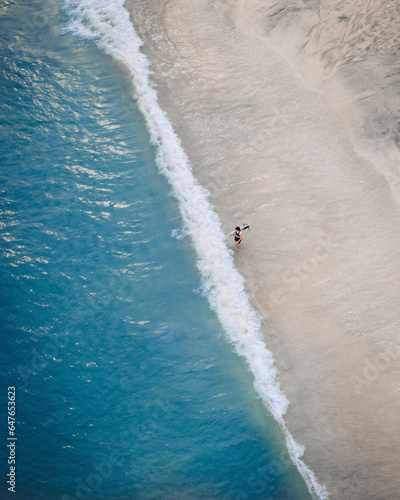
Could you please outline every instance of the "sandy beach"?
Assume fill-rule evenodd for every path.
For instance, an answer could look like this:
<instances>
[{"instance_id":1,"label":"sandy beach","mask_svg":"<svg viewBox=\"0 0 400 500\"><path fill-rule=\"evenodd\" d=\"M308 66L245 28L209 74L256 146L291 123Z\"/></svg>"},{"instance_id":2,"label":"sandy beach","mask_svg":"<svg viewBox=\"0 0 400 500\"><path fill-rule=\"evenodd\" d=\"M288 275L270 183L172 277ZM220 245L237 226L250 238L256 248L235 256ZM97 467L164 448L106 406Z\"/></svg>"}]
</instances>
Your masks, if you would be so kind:
<instances>
[{"instance_id":1,"label":"sandy beach","mask_svg":"<svg viewBox=\"0 0 400 500\"><path fill-rule=\"evenodd\" d=\"M329 101L340 113L350 133L356 150L371 160L378 169L385 173L399 202L400 192L398 185L400 156L399 151L400 139L398 129L400 98L398 90L400 62L400 6L397 1L367 0L344 1L330 0L305 2L301 0L270 2L251 0L236 3L217 0L213 3L226 13L233 23L245 32L270 44L284 56L292 67L297 70L308 84L323 91Z\"/></svg>"},{"instance_id":2,"label":"sandy beach","mask_svg":"<svg viewBox=\"0 0 400 500\"><path fill-rule=\"evenodd\" d=\"M266 346L274 353L281 387L290 402L285 422L296 440L305 447L304 460L334 499L395 499L400 491L400 435L398 431L400 410L399 247L400 219L399 131L400 92L399 88L400 8L396 1L277 2L256 0L175 1L128 0L126 4L153 70L152 79L161 107L165 110L190 159L195 177L210 193L210 200L227 234L239 223L250 223L251 233L246 232L240 251L230 242L237 267L245 279L247 292L262 321Z\"/></svg>"}]
</instances>

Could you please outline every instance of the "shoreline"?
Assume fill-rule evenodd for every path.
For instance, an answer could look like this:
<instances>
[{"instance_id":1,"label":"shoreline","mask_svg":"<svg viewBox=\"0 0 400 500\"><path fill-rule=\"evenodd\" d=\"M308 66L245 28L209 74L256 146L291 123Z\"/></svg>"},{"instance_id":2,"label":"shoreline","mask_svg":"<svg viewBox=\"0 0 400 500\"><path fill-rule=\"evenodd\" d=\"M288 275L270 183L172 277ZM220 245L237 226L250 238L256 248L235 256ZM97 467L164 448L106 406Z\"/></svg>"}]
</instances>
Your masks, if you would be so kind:
<instances>
[{"instance_id":1,"label":"shoreline","mask_svg":"<svg viewBox=\"0 0 400 500\"><path fill-rule=\"evenodd\" d=\"M164 111L159 107L157 94L150 84L149 60L139 51L143 43L135 31L122 1L117 8L109 7L106 2L94 9L89 5L82 4L83 9L76 13L72 11L73 21L68 29L84 39L95 39L97 46L123 64L134 83L134 94L137 100L137 105L144 117L151 141L156 150L155 160L160 173L167 179L180 209L183 226L188 233L197 256L196 266L201 276L201 287L212 309L216 314L234 353L244 357L254 378L253 387L283 432L276 435L282 446L286 443L286 449L279 456L288 454L297 470L292 469L293 486L283 487L282 495L307 497L306 487L313 498L327 499L326 489L318 483L313 473L302 460L303 447L298 445L286 427L283 416L287 408L287 401L276 380L276 371L271 353L263 342L259 319L244 291L244 281L234 265L233 255L225 244L219 218L209 203L207 191L193 177L190 162ZM242 472L248 477L247 486L252 489L250 477L254 472L249 468Z\"/></svg>"},{"instance_id":2,"label":"shoreline","mask_svg":"<svg viewBox=\"0 0 400 500\"><path fill-rule=\"evenodd\" d=\"M331 498L393 498L400 487L396 474L400 461L400 447L396 416L400 408L399 398L395 391L399 386L399 339L397 323L399 270L398 234L399 230L398 209L386 180L369 162L357 154L343 122L321 92L306 86L273 50L242 34L205 1L194 8L182 0L158 7L142 2L127 2L134 26L140 28L139 36L145 43L143 50L152 65L152 78L161 108L166 112L190 159L195 177L210 193L210 199L227 233L238 223L249 222L252 228L251 239L246 237L240 251L234 253L236 266L244 278L251 302L262 317L264 337L268 348L273 352L281 386L290 402L285 421L296 441L306 446L305 461L331 493Z\"/></svg>"}]
</instances>

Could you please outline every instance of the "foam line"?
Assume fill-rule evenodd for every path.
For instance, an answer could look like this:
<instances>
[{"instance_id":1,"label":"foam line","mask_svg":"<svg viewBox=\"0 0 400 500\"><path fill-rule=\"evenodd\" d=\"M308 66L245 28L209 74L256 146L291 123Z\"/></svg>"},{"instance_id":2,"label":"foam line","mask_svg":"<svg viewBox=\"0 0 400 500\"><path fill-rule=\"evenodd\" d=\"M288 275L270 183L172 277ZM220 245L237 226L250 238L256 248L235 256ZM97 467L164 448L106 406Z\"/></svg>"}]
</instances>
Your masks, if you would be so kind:
<instances>
[{"instance_id":1,"label":"foam line","mask_svg":"<svg viewBox=\"0 0 400 500\"><path fill-rule=\"evenodd\" d=\"M202 286L206 293L211 306L215 310L228 338L233 343L237 353L245 357L254 377L254 384L263 401L279 424L286 438L286 444L292 459L305 481L312 496L321 500L329 498L326 488L318 483L313 472L306 465L302 459L304 448L296 443L287 429L284 418L288 403L277 382L273 356L264 343L260 328L260 322L244 291L244 280L235 267L233 258L226 246L218 217L207 200L209 193L198 184L191 171L189 160L166 115L158 104L156 92L149 83L149 61L140 51L142 42L137 35L131 22L123 0L64 0L65 9L70 17L70 22L64 32L70 32L77 36L93 40L103 50L124 64L131 73L140 110L145 118L152 142L156 147L156 159L159 170L168 180L179 205L186 231L190 234L197 253L197 265L202 277Z\"/></svg>"}]
</instances>

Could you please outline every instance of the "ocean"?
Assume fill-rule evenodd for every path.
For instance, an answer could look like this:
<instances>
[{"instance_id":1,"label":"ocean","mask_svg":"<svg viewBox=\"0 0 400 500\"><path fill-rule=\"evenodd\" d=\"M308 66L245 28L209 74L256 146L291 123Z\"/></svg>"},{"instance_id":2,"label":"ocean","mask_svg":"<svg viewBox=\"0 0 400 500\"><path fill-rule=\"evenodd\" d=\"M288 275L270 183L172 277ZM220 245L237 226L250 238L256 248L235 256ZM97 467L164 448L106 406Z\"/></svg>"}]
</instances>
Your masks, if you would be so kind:
<instances>
[{"instance_id":1,"label":"ocean","mask_svg":"<svg viewBox=\"0 0 400 500\"><path fill-rule=\"evenodd\" d=\"M1 312L2 498L31 499L255 499L300 500L327 495L301 459L302 450L286 429L283 418L287 403L276 382L272 354L265 348L260 332L259 320L247 300L242 279L234 267L232 253L226 248L218 218L207 201L207 193L193 178L184 152L148 82L148 65L121 2L46 2L17 0L0 3L2 65L1 70Z\"/></svg>"}]
</instances>

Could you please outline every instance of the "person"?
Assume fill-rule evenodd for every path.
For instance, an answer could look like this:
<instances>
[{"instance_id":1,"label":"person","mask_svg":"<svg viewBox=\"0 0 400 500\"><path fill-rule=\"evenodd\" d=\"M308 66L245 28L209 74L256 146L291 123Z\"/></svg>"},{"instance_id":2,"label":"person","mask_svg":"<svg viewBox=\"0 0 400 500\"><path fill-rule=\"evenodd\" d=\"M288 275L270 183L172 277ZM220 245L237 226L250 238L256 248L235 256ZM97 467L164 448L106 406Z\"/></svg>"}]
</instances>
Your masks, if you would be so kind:
<instances>
[{"instance_id":1,"label":"person","mask_svg":"<svg viewBox=\"0 0 400 500\"><path fill-rule=\"evenodd\" d=\"M234 236L237 247L240 248L240 244L242 240L242 232L240 227L236 227Z\"/></svg>"}]
</instances>

